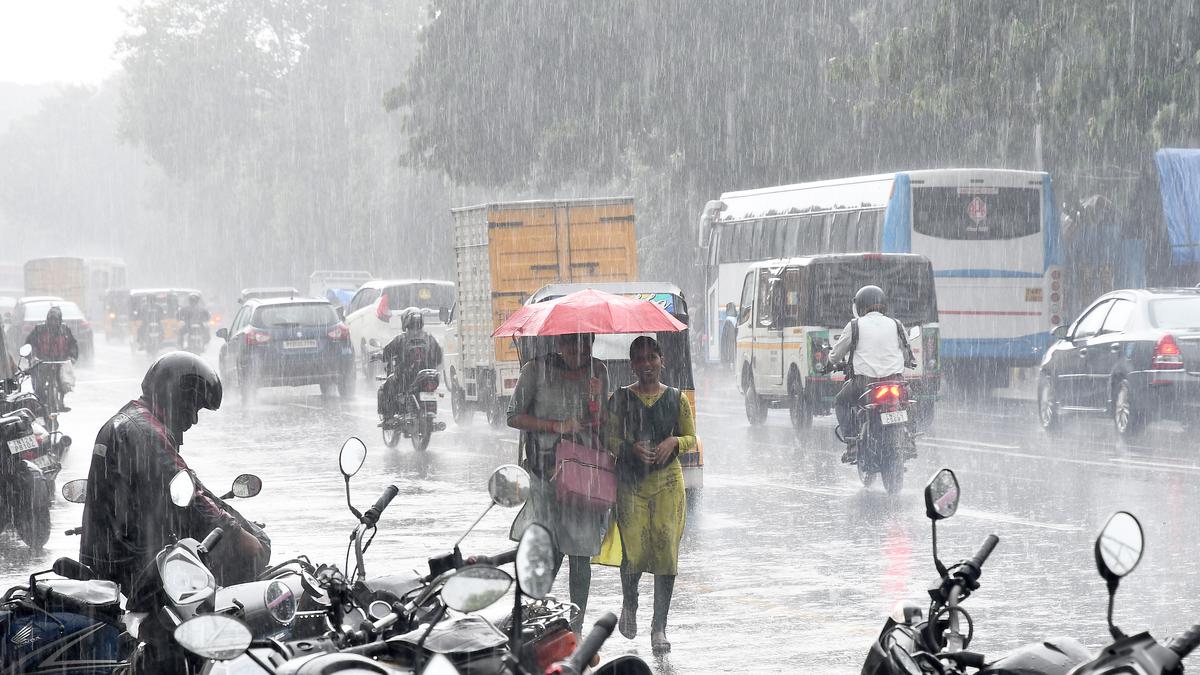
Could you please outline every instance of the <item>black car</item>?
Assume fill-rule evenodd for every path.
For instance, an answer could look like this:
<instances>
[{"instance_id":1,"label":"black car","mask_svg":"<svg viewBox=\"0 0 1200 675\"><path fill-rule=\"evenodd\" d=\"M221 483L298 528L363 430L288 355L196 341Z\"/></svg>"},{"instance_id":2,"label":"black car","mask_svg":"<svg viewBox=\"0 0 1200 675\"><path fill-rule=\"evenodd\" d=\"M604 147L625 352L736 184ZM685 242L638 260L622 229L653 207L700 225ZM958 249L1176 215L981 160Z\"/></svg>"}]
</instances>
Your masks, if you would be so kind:
<instances>
[{"instance_id":1,"label":"black car","mask_svg":"<svg viewBox=\"0 0 1200 675\"><path fill-rule=\"evenodd\" d=\"M222 378L232 386L239 388L244 399L250 399L258 387L319 385L323 394L329 394L336 387L342 397L352 396L355 384L354 357L348 330L327 301L309 298L248 299L239 309L230 327L218 330L216 335L225 341L220 350L219 365Z\"/></svg>"},{"instance_id":2,"label":"black car","mask_svg":"<svg viewBox=\"0 0 1200 675\"><path fill-rule=\"evenodd\" d=\"M1194 423L1200 419L1200 288L1118 290L1098 298L1069 326L1060 326L1052 333L1059 340L1048 350L1040 367L1038 395L1040 425L1049 430L1058 426L1062 412L1082 412L1112 416L1117 433L1127 437L1139 433L1147 423L1161 417Z\"/></svg>"}]
</instances>

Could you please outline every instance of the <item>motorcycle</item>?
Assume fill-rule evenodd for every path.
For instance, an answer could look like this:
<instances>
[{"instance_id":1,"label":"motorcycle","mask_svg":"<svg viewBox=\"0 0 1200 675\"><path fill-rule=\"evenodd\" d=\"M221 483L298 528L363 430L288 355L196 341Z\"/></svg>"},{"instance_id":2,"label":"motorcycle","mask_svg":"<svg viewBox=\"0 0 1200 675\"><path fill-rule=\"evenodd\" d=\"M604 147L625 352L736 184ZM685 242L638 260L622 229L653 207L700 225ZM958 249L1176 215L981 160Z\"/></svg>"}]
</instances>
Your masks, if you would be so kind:
<instances>
[{"instance_id":1,"label":"motorcycle","mask_svg":"<svg viewBox=\"0 0 1200 675\"><path fill-rule=\"evenodd\" d=\"M139 348L152 356L156 355L162 347L163 335L163 328L161 320L154 319L144 320L137 341L130 343L131 352L135 352Z\"/></svg>"},{"instance_id":2,"label":"motorcycle","mask_svg":"<svg viewBox=\"0 0 1200 675\"><path fill-rule=\"evenodd\" d=\"M870 487L878 475L887 493L895 495L902 490L906 461L916 456L915 435L911 427L912 419L911 411L917 402L910 399L910 391L906 382L899 378L869 382L853 408L853 412L857 436L847 436L847 431L835 426L835 434L840 442L856 445L855 465L863 487ZM846 371L846 364L827 365L820 372Z\"/></svg>"},{"instance_id":3,"label":"motorcycle","mask_svg":"<svg viewBox=\"0 0 1200 675\"><path fill-rule=\"evenodd\" d=\"M960 491L956 476L950 469L940 469L926 485L924 494L927 517L931 520L933 559L939 578L929 589L930 603L927 615L918 603L900 602L887 620L878 637L872 644L861 671L862 675L956 675L973 671L981 675L1006 675L1014 673L1027 673L1031 675L1066 675L1076 666L1090 659L1090 652L1073 638L1054 638L1023 646L994 659L989 659L983 653L967 650L975 634L974 621L960 605L978 588L983 566L1000 540L993 534L989 535L974 556L946 568L939 557L937 549L937 521L954 516L958 507Z\"/></svg>"},{"instance_id":4,"label":"motorcycle","mask_svg":"<svg viewBox=\"0 0 1200 675\"><path fill-rule=\"evenodd\" d=\"M197 354L203 354L208 341L208 336L207 329L204 323L200 322L190 322L181 328L180 340L182 349Z\"/></svg>"},{"instance_id":5,"label":"motorcycle","mask_svg":"<svg viewBox=\"0 0 1200 675\"><path fill-rule=\"evenodd\" d=\"M421 369L414 374L398 394L397 408L400 412L391 416L384 416L379 425L382 431L383 439L387 447L396 447L402 437L410 438L415 451L423 451L428 447L432 432L446 430L445 422L437 420L437 391L441 374L435 369ZM392 377L399 377L400 364L393 362L390 376L376 376L376 381L385 382ZM382 351L376 351L370 355L369 361L383 361ZM370 346L379 348L378 341L371 339Z\"/></svg>"},{"instance_id":6,"label":"motorcycle","mask_svg":"<svg viewBox=\"0 0 1200 675\"><path fill-rule=\"evenodd\" d=\"M44 411L43 418L49 428L57 429L57 413L65 411L64 396L69 390L69 383L64 381L62 368L70 366L71 360L41 360L34 356L31 345L26 344L21 347L18 353L21 360L28 364L21 372L31 380L34 396L39 400Z\"/></svg>"},{"instance_id":7,"label":"motorcycle","mask_svg":"<svg viewBox=\"0 0 1200 675\"><path fill-rule=\"evenodd\" d=\"M19 537L33 550L40 550L49 538L50 528L50 507L56 478L61 468L61 460L71 443L70 438L60 433L47 431L28 409L21 409L0 418L0 441L3 445L4 456L0 463L0 532L11 522Z\"/></svg>"},{"instance_id":8,"label":"motorcycle","mask_svg":"<svg viewBox=\"0 0 1200 675\"><path fill-rule=\"evenodd\" d=\"M31 378L28 365L25 368L18 367L12 378L0 381L0 390L3 394L3 399L0 399L0 415L6 415L24 408L30 410L37 417L43 420L43 425L52 430L57 429L57 415L50 415L35 393L23 389L23 383ZM22 345L18 352L20 363L28 364L32 359L32 345Z\"/></svg>"}]
</instances>

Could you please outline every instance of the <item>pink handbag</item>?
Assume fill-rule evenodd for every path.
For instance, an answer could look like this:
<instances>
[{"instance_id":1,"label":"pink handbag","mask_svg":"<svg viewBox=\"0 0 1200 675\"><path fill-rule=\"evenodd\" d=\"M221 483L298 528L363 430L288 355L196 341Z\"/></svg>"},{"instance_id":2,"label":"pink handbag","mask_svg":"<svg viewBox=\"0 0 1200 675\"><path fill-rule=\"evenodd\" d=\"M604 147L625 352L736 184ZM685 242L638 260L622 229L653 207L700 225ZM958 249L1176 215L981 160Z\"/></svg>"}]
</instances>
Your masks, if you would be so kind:
<instances>
[{"instance_id":1,"label":"pink handbag","mask_svg":"<svg viewBox=\"0 0 1200 675\"><path fill-rule=\"evenodd\" d=\"M558 502L589 510L602 511L613 507L616 502L616 488L615 459L610 453L564 438L556 445L556 468L554 480Z\"/></svg>"}]
</instances>

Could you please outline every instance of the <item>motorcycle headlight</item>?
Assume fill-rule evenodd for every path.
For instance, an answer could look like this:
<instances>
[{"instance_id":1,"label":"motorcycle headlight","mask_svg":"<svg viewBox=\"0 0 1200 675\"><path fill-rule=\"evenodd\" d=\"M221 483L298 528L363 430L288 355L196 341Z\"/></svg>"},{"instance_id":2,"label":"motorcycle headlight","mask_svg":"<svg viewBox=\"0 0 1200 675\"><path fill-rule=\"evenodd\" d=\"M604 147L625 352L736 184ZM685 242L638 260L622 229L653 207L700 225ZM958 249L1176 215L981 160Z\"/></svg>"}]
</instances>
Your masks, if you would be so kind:
<instances>
[{"instance_id":1,"label":"motorcycle headlight","mask_svg":"<svg viewBox=\"0 0 1200 675\"><path fill-rule=\"evenodd\" d=\"M272 618L283 626L291 623L295 617L297 609L294 593L288 585L276 579L268 585L265 594L265 603Z\"/></svg>"},{"instance_id":2,"label":"motorcycle headlight","mask_svg":"<svg viewBox=\"0 0 1200 675\"><path fill-rule=\"evenodd\" d=\"M177 604L191 604L205 599L215 591L215 580L210 572L202 564L183 555L168 559L162 566L160 574L164 590L170 599Z\"/></svg>"}]
</instances>

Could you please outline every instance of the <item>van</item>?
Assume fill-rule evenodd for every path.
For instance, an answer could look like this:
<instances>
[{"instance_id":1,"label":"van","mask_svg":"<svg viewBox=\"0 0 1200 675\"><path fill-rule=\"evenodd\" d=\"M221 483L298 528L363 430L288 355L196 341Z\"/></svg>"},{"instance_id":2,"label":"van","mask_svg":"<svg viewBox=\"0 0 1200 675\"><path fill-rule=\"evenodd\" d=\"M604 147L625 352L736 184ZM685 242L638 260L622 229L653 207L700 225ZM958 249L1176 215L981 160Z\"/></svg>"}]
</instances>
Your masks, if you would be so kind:
<instances>
[{"instance_id":1,"label":"van","mask_svg":"<svg viewBox=\"0 0 1200 675\"><path fill-rule=\"evenodd\" d=\"M828 346L835 343L853 316L852 302L857 289L872 284L883 288L888 298L889 315L905 324L918 367L903 374L918 402L914 421L919 428L931 422L940 384L938 312L932 265L924 256L911 254L856 253L819 255L753 262L744 279L737 317L735 369L739 390L743 393L747 418L754 425L763 423L770 408L787 408L794 428L799 432L810 427L814 416L831 414L833 401L844 380L843 374L819 374L817 366L826 358Z\"/></svg>"}]
</instances>

